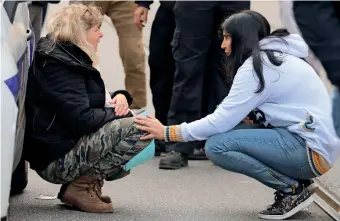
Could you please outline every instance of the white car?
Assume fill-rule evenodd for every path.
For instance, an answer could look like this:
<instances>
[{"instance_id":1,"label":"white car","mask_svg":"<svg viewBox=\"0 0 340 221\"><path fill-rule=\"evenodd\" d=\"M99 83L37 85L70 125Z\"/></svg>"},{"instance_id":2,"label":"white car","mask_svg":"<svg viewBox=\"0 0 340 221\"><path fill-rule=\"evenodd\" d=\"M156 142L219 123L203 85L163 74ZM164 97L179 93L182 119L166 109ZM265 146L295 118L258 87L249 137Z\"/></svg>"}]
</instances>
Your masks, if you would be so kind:
<instances>
[{"instance_id":1,"label":"white car","mask_svg":"<svg viewBox=\"0 0 340 221\"><path fill-rule=\"evenodd\" d=\"M21 191L27 186L27 165L25 161L21 160L25 125L25 116L24 107L28 69L32 59L34 37L30 27L30 22L27 2L11 1L1 1L1 221L6 220L9 203L9 199L11 188L18 188L14 191Z\"/></svg>"}]
</instances>

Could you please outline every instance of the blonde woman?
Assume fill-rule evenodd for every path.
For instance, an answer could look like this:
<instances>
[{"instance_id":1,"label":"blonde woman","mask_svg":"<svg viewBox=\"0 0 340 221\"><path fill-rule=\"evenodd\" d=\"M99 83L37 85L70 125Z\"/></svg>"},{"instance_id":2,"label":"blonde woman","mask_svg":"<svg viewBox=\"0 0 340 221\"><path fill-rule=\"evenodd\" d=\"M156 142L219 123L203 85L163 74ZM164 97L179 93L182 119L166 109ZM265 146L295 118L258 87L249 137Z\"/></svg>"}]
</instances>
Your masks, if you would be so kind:
<instances>
[{"instance_id":1,"label":"blonde woman","mask_svg":"<svg viewBox=\"0 0 340 221\"><path fill-rule=\"evenodd\" d=\"M117 91L111 94L106 92L100 73L95 67L97 46L103 35L100 29L103 17L100 11L94 6L77 5L68 5L48 21L48 35L39 41L29 73L26 105L27 121L24 151L25 159L29 161L32 168L46 181L57 184L63 184L57 198L84 211L101 213L113 211L110 197L101 195L101 188L104 180L114 180L126 175L122 166L147 146L151 141L141 141L142 132L135 127L133 118L129 108L133 98L125 91Z\"/></svg>"}]
</instances>

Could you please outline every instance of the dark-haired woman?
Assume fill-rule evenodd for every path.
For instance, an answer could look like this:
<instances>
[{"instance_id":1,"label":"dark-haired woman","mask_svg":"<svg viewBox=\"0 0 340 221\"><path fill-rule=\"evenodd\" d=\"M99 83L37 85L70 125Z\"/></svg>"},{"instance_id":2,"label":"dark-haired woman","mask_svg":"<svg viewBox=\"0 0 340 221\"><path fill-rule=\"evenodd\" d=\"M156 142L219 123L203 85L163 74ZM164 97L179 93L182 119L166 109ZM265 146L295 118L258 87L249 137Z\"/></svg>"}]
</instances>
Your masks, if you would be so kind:
<instances>
[{"instance_id":1,"label":"dark-haired woman","mask_svg":"<svg viewBox=\"0 0 340 221\"><path fill-rule=\"evenodd\" d=\"M224 40L221 46L229 58L227 63L228 73L232 73L233 83L230 92L213 114L191 123L186 123L165 127L152 117L142 118L137 118L136 123L141 124L138 128L150 133L141 139L155 138L164 140L168 142L184 142L196 140L207 140L205 149L209 159L224 169L249 176L276 190L275 195L275 203L259 214L260 219L286 219L310 204L312 201L309 189L312 178L319 176L327 172L340 154L340 141L335 132L331 112L331 101L324 85L311 66L306 63L303 59L308 56L308 47L299 35L291 35L285 30L278 30L271 33L268 21L261 15L253 11L244 11L228 18L223 25ZM246 118L255 121L261 122L266 128L262 129L233 129Z\"/></svg>"}]
</instances>

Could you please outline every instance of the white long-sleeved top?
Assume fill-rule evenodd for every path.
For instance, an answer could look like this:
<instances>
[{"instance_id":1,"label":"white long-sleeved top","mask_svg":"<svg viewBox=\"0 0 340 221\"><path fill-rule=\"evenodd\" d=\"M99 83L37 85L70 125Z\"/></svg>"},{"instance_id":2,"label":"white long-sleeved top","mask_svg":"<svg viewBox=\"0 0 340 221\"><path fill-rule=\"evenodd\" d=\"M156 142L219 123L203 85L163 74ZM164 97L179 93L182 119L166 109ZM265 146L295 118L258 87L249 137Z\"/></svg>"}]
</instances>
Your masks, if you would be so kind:
<instances>
[{"instance_id":1,"label":"white long-sleeved top","mask_svg":"<svg viewBox=\"0 0 340 221\"><path fill-rule=\"evenodd\" d=\"M306 140L307 145L316 152L325 158L329 164L333 164L340 154L340 140L335 131L331 112L332 110L331 99L322 81L311 66L301 59L308 57L308 47L304 41L299 35L292 34L288 36L283 37L284 41L276 38L266 38L260 41L260 49L282 51L283 64L279 66L275 66L271 64L266 55L262 53L265 63L263 66L263 73L265 81L265 85L264 90L260 93L255 93L259 85L259 80L254 70L251 57L245 61L243 65L239 68L233 82L232 87L228 95L217 108L215 112L202 119L189 123L181 123L180 128L181 136L184 141L203 140L207 139L211 136L219 133L223 133L231 130L246 117L249 113L255 109L261 115L264 125L270 125L274 127L285 127L291 132L299 135Z\"/></svg>"}]
</instances>

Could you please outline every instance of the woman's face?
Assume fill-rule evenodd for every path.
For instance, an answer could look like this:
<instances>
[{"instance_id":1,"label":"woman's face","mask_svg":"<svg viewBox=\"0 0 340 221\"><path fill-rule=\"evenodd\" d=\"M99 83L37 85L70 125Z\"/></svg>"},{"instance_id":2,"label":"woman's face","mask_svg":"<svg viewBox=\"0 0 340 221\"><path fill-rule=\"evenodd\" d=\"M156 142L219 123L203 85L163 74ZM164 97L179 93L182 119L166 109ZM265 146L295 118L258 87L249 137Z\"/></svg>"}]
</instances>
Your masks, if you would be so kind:
<instances>
[{"instance_id":1,"label":"woman's face","mask_svg":"<svg viewBox=\"0 0 340 221\"><path fill-rule=\"evenodd\" d=\"M221 45L221 47L224 51L227 56L230 56L232 52L232 40L231 35L225 32L223 32L223 41Z\"/></svg>"},{"instance_id":2,"label":"woman's face","mask_svg":"<svg viewBox=\"0 0 340 221\"><path fill-rule=\"evenodd\" d=\"M87 41L95 48L96 52L98 48L98 42L99 44L100 40L103 36L103 34L100 30L100 25L96 25L94 26L88 30L87 35Z\"/></svg>"}]
</instances>

